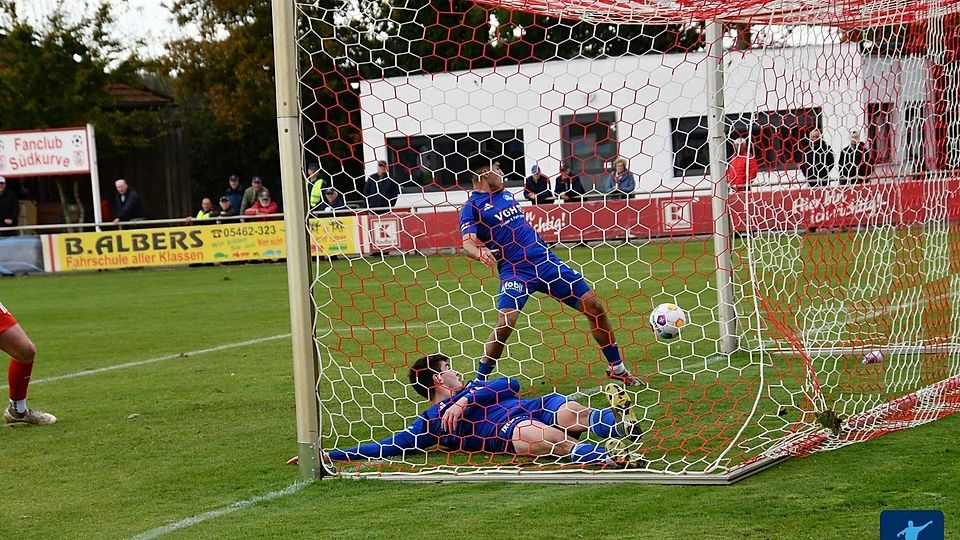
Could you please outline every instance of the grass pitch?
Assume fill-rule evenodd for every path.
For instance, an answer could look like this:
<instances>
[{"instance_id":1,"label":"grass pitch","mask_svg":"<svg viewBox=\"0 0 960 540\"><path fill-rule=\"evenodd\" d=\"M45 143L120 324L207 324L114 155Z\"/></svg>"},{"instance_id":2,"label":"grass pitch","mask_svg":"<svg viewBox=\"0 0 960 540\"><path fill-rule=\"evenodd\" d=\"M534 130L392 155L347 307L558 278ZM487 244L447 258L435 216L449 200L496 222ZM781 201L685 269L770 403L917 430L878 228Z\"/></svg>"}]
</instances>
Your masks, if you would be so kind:
<instances>
[{"instance_id":1,"label":"grass pitch","mask_svg":"<svg viewBox=\"0 0 960 540\"><path fill-rule=\"evenodd\" d=\"M58 424L43 428L0 428L0 538L127 538L285 488L297 480L297 470L282 463L295 452L295 428L284 265L253 265L4 278L1 301L12 310L40 348L29 402L60 416ZM731 487L685 487L630 485L414 485L346 480L319 482L292 494L242 508L171 532L169 538L385 538L470 536L518 538L567 537L600 538L871 538L877 535L881 509L943 509L949 538L960 518L956 440L960 440L960 415L834 452L789 461Z\"/></svg>"}]
</instances>

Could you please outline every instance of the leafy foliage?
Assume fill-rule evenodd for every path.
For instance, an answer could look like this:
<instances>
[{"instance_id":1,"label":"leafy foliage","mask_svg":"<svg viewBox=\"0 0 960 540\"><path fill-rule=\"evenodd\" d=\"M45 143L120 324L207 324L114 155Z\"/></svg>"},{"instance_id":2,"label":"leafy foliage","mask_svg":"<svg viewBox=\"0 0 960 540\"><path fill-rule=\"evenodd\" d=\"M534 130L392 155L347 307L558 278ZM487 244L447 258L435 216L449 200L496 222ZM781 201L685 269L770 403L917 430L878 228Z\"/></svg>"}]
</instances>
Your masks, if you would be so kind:
<instances>
[{"instance_id":1,"label":"leafy foliage","mask_svg":"<svg viewBox=\"0 0 960 540\"><path fill-rule=\"evenodd\" d=\"M219 193L225 188L227 175L235 173L241 175L245 182L253 175L263 176L268 186L278 194L279 166L276 119L271 12L269 0L179 0L171 8L181 24L192 22L199 26L201 36L168 43L170 54L164 65L174 76L174 90L191 137L189 155L197 197Z\"/></svg>"},{"instance_id":2,"label":"leafy foliage","mask_svg":"<svg viewBox=\"0 0 960 540\"><path fill-rule=\"evenodd\" d=\"M102 5L91 17L85 17L74 23L67 22L62 5L50 15L41 27L36 27L17 17L13 0L0 0L0 130L36 129L93 124L96 130L98 152L101 157L111 157L132 148L146 146L153 129L162 121L158 113L117 110L107 90L109 85L119 83L139 85L138 73L146 65L109 35L106 29L113 21L108 5Z\"/></svg>"}]
</instances>

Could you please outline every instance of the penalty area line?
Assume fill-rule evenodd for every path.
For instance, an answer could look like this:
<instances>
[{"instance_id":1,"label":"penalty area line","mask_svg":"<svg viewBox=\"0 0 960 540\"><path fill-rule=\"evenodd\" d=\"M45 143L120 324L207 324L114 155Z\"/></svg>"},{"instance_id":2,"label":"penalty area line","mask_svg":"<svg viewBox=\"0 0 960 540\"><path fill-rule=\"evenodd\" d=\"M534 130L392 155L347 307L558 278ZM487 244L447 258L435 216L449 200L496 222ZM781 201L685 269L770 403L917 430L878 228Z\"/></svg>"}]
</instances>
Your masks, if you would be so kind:
<instances>
[{"instance_id":1,"label":"penalty area line","mask_svg":"<svg viewBox=\"0 0 960 540\"><path fill-rule=\"evenodd\" d=\"M249 345L254 345L274 340L290 337L291 333L286 333L212 347L179 353L168 354L147 359L109 366L31 380L30 385L36 385L70 379L117 370L137 367L169 360L216 352ZM8 388L8 385L1 385L0 390Z\"/></svg>"},{"instance_id":2,"label":"penalty area line","mask_svg":"<svg viewBox=\"0 0 960 540\"><path fill-rule=\"evenodd\" d=\"M131 538L131 540L149 540L182 529L244 509L262 502L271 500L295 493L307 486L311 482L296 482L283 489L260 495L244 500L235 502L227 506L195 515L176 522L143 532Z\"/></svg>"}]
</instances>

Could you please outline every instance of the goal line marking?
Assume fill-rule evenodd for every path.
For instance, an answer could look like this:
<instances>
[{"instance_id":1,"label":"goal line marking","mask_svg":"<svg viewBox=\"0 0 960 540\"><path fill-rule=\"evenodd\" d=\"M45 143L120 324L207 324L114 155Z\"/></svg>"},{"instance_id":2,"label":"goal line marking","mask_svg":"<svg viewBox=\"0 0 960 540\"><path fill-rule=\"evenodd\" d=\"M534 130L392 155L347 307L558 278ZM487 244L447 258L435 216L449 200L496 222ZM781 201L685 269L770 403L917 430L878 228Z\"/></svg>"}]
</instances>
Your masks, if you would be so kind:
<instances>
[{"instance_id":1,"label":"goal line marking","mask_svg":"<svg viewBox=\"0 0 960 540\"><path fill-rule=\"evenodd\" d=\"M30 385L36 385L70 379L117 370L131 368L165 361L179 358L211 353L249 345L253 345L284 338L290 337L290 332L266 337L185 352L169 354L137 361L91 369L31 380ZM8 385L1 385L0 390L8 388Z\"/></svg>"},{"instance_id":2,"label":"goal line marking","mask_svg":"<svg viewBox=\"0 0 960 540\"><path fill-rule=\"evenodd\" d=\"M131 540L150 540L181 529L187 528L212 519L244 509L262 502L271 500L295 493L307 486L310 482L295 482L285 488L248 499L236 502L221 508L205 512L180 520L176 522L143 532L131 538Z\"/></svg>"}]
</instances>

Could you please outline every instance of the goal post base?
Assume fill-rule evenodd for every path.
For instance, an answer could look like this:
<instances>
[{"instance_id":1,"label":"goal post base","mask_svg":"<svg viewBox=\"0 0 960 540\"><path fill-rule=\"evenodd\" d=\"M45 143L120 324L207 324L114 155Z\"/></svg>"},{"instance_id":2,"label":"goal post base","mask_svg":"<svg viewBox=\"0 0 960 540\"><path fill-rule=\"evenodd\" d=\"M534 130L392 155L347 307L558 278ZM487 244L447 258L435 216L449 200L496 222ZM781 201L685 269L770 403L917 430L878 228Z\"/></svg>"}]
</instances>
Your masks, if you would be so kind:
<instances>
[{"instance_id":1,"label":"goal post base","mask_svg":"<svg viewBox=\"0 0 960 540\"><path fill-rule=\"evenodd\" d=\"M668 485L731 485L771 467L790 457L782 454L781 456L761 458L722 474L708 473L685 473L675 474L622 470L611 470L535 471L474 471L467 473L458 473L447 470L437 470L414 473L375 473L342 473L337 476L328 476L324 478L369 479L397 482L519 482L556 483L606 483L623 482Z\"/></svg>"}]
</instances>

